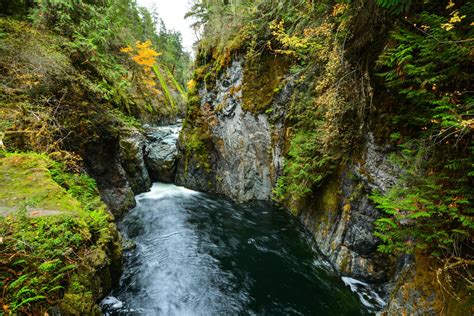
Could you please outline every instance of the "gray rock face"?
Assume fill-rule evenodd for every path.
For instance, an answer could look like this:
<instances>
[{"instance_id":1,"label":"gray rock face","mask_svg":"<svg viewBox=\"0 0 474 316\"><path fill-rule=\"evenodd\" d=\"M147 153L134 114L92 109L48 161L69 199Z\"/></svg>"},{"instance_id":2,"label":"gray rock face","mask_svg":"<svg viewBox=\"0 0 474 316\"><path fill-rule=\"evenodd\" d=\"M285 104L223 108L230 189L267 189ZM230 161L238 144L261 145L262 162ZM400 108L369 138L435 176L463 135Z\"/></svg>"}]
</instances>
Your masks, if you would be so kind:
<instances>
[{"instance_id":1,"label":"gray rock face","mask_svg":"<svg viewBox=\"0 0 474 316\"><path fill-rule=\"evenodd\" d=\"M270 200L272 192L272 188L276 179L276 171L279 167L281 158L280 153L272 141L272 136L275 130L270 124L268 115L262 114L255 115L242 109L242 93L241 89L243 78L242 60L236 59L217 81L214 89L208 90L205 86L200 89L201 106L209 105L216 113L216 119L211 126L212 141L215 149L212 153L212 176L206 175L196 167L197 162L191 160L185 168L181 167L178 171L177 183L181 184L200 190L210 189L218 193L224 194L237 201L260 200Z\"/></svg>"},{"instance_id":2,"label":"gray rock face","mask_svg":"<svg viewBox=\"0 0 474 316\"><path fill-rule=\"evenodd\" d=\"M146 166L151 177L155 180L168 183L173 182L176 173L177 155L178 155L177 144L180 129L182 125L178 124L174 125L159 127L150 127L146 129L146 133L148 142L145 148L145 160Z\"/></svg>"},{"instance_id":3,"label":"gray rock face","mask_svg":"<svg viewBox=\"0 0 474 316\"><path fill-rule=\"evenodd\" d=\"M197 191L206 192L210 192L215 193L216 181L213 174L208 173L207 171L199 167L199 163L196 159L192 158L188 161L188 166L184 162L182 158L178 163L177 174L175 179L175 183Z\"/></svg>"},{"instance_id":4,"label":"gray rock face","mask_svg":"<svg viewBox=\"0 0 474 316\"><path fill-rule=\"evenodd\" d=\"M414 315L418 316L425 315L433 316L438 315L472 315L472 304L466 303L468 301L460 301L445 296L446 292L439 286L437 270L433 268L434 262L422 257L421 258L414 255L402 255L397 261L397 268L394 274L393 280L386 284L386 292L390 294L390 299L386 307L383 312L383 315Z\"/></svg>"},{"instance_id":5,"label":"gray rock face","mask_svg":"<svg viewBox=\"0 0 474 316\"><path fill-rule=\"evenodd\" d=\"M207 105L217 112L217 120L210 126L214 151L212 155L212 173L215 183L215 191L226 195L238 201L271 199L273 187L283 165L282 148L285 140L283 119L293 88L292 80L288 80L286 84L271 104L271 114L261 114L257 115L243 111L240 87L244 81L241 61L237 59L231 65L221 76L212 90L208 90L205 86L200 88L201 104L202 108ZM379 213L369 201L367 194L373 187L387 188L387 181L395 181L384 152L375 145L372 135L369 135L366 147L366 161L363 166L358 165L347 168L340 174L334 176L333 183L319 192L308 202L313 204L303 208L298 216L313 234L321 250L344 275L376 282L386 280L390 271L383 257L376 251L377 241L373 235L373 224ZM182 167L178 172L178 183L204 190L208 189L203 181L212 182L208 175L197 173L193 161L188 164L186 172ZM360 170L368 170L365 174ZM182 173L188 173L183 178Z\"/></svg>"},{"instance_id":6,"label":"gray rock face","mask_svg":"<svg viewBox=\"0 0 474 316\"><path fill-rule=\"evenodd\" d=\"M402 170L401 170L389 161L389 150L376 144L372 132L367 132L366 151L363 157L363 164L356 164L355 169L358 175L370 189L376 189L385 192L396 183L397 177L401 174Z\"/></svg>"},{"instance_id":7,"label":"gray rock face","mask_svg":"<svg viewBox=\"0 0 474 316\"><path fill-rule=\"evenodd\" d=\"M334 175L309 199L309 203L300 210L299 217L312 233L322 253L327 256L330 261L342 275L376 284L373 288L377 293L368 303L373 310L379 310L385 307L386 303L377 296L386 297L388 293L384 287L394 276L395 262L377 251L379 241L374 236L374 222L381 215L370 201L368 196L371 190L376 189L386 191L394 184L399 170L391 165L387 157L387 151L380 148L374 143L373 136L369 133L366 144L362 163L347 166L340 172Z\"/></svg>"},{"instance_id":8,"label":"gray rock face","mask_svg":"<svg viewBox=\"0 0 474 316\"><path fill-rule=\"evenodd\" d=\"M373 223L380 214L369 201L366 190L355 177L351 171L347 169L340 175L335 175L333 179L316 193L317 202L302 208L299 217L305 225L313 234L320 249L343 275L374 282L386 281L391 270L384 257L376 251L378 240L373 236Z\"/></svg>"},{"instance_id":9,"label":"gray rock face","mask_svg":"<svg viewBox=\"0 0 474 316\"><path fill-rule=\"evenodd\" d=\"M120 151L119 140L115 138L104 137L101 141L87 144L85 150L84 160L87 166L89 174L96 179L101 196L103 200L108 206L114 215L120 216L131 208L135 206L134 193L127 179L127 174L122 165L120 158Z\"/></svg>"},{"instance_id":10,"label":"gray rock face","mask_svg":"<svg viewBox=\"0 0 474 316\"><path fill-rule=\"evenodd\" d=\"M151 179L166 182L172 182L174 178L177 152L176 144L179 132L180 125L159 127L148 127L145 134L136 129L127 128L120 131L119 135L115 137L103 137L100 142L87 144L86 149L85 161L91 174L97 181L102 199L109 207L114 215L119 216L135 206L134 195L147 191L151 186Z\"/></svg>"},{"instance_id":11,"label":"gray rock face","mask_svg":"<svg viewBox=\"0 0 474 316\"><path fill-rule=\"evenodd\" d=\"M151 179L166 182L172 182L175 176L176 166L177 148L176 144L181 124L161 127L150 127L146 128L145 134L135 129L128 129L122 130L118 139L109 139L104 143L90 144L86 161L89 171L97 181L102 198L116 216L120 216L136 205L134 195L147 191L151 186Z\"/></svg>"},{"instance_id":12,"label":"gray rock face","mask_svg":"<svg viewBox=\"0 0 474 316\"><path fill-rule=\"evenodd\" d=\"M112 213L116 216L121 216L136 205L134 197L134 193L128 185L118 186L103 187L100 190L100 194L102 199L110 209Z\"/></svg>"},{"instance_id":13,"label":"gray rock face","mask_svg":"<svg viewBox=\"0 0 474 316\"><path fill-rule=\"evenodd\" d=\"M402 296L392 285L397 283L396 260L377 252L379 241L374 236L374 223L381 214L370 201L369 195L372 190L388 191L402 171L389 161L390 149L377 145L372 134L368 131L360 160L341 167L300 207L298 217L312 233L319 248L339 272L352 284L363 284L370 295L365 295L362 301L374 311L386 308L387 298L391 295L400 302L389 306L387 310L394 311L405 302ZM202 108L211 107L210 115L216 115L208 120L209 125L211 148L209 160L211 171L200 167L201 162L193 157L186 161L181 158L175 182L198 190L221 193L237 201L258 200L269 200L278 175L282 174L283 150L286 138L284 120L294 87L291 78L287 78L286 84L274 98L271 105L271 111L257 115L243 111L241 86L244 80L241 60L236 59L220 77L212 89L202 86L199 91ZM421 300L414 291L411 295L412 302ZM407 265L397 269L409 269ZM351 278L366 281L361 282Z\"/></svg>"},{"instance_id":14,"label":"gray rock face","mask_svg":"<svg viewBox=\"0 0 474 316\"><path fill-rule=\"evenodd\" d=\"M221 118L230 118L235 116L234 110L238 107L242 105L242 91L239 87L243 84L243 74L242 61L238 59L233 61L230 67L226 69L226 72L217 80L215 88L213 90L209 90L205 87L201 88L199 93L201 97L201 107L208 103L214 109L219 109L218 114L217 115Z\"/></svg>"},{"instance_id":15,"label":"gray rock face","mask_svg":"<svg viewBox=\"0 0 474 316\"><path fill-rule=\"evenodd\" d=\"M377 248L379 241L374 236L374 222L381 214L374 206L368 196L373 189L386 193L396 182L401 170L391 163L389 159L389 149L378 146L374 141L373 134L368 132L361 162L346 166L340 173L333 176L311 199L315 204L302 207L299 217L313 234L319 247L342 275L364 280L377 285L372 288L377 290L382 297L387 297L394 289L392 285L397 282L396 261L378 252ZM394 305L389 305L376 296L370 303L375 310ZM404 271L409 268L409 264L400 263L402 267L397 269ZM403 305L402 299L399 303Z\"/></svg>"},{"instance_id":16,"label":"gray rock face","mask_svg":"<svg viewBox=\"0 0 474 316\"><path fill-rule=\"evenodd\" d=\"M271 130L267 119L263 114L256 117L251 114L243 112L240 104L236 104L230 117L228 113L213 129L213 133L218 140L217 155L220 158L216 167L216 177L218 180L218 191L239 201L245 201L253 199L262 200L268 200L271 195L272 184L271 171L272 158L271 153Z\"/></svg>"},{"instance_id":17,"label":"gray rock face","mask_svg":"<svg viewBox=\"0 0 474 316\"><path fill-rule=\"evenodd\" d=\"M150 177L146 168L143 154L146 143L145 137L137 130L127 132L119 139L120 151L120 161L123 168L125 170L127 179L134 193L137 194L147 191L151 185Z\"/></svg>"}]
</instances>

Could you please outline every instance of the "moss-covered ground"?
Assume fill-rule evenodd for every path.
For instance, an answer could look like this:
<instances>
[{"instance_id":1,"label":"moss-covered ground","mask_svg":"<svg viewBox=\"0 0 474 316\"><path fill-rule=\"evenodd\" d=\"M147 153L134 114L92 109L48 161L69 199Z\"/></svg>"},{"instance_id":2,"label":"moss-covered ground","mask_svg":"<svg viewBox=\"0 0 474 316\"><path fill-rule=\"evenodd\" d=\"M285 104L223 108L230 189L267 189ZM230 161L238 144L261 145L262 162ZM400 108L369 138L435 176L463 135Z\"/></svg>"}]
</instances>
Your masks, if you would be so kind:
<instances>
[{"instance_id":1,"label":"moss-covered ground","mask_svg":"<svg viewBox=\"0 0 474 316\"><path fill-rule=\"evenodd\" d=\"M81 208L80 203L74 198L68 192L52 179L49 167L52 167L52 162L44 156L36 154L10 154L5 157L0 159L0 204L4 211L3 213L7 213L24 208L28 209L64 211L73 212L77 213Z\"/></svg>"},{"instance_id":2,"label":"moss-covered ground","mask_svg":"<svg viewBox=\"0 0 474 316\"><path fill-rule=\"evenodd\" d=\"M2 153L0 159L0 238L0 303L2 307L0 314L43 314L56 307L66 314L84 315L100 313L96 301L111 284L111 271L119 269L120 247L117 242L117 234L113 220L98 196L94 180L83 174L68 173L63 166L43 155L32 153Z\"/></svg>"}]
</instances>

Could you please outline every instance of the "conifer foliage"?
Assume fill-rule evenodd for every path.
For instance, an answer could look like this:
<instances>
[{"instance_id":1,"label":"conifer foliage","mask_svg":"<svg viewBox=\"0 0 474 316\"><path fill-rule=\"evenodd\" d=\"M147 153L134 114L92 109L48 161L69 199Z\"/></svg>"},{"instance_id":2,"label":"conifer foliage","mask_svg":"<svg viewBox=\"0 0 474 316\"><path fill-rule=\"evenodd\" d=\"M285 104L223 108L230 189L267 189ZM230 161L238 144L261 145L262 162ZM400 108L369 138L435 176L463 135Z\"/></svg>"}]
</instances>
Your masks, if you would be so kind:
<instances>
[{"instance_id":1,"label":"conifer foliage","mask_svg":"<svg viewBox=\"0 0 474 316\"><path fill-rule=\"evenodd\" d=\"M378 235L384 243L378 248L384 252L413 252L420 249L440 258L461 257L470 258L472 254L472 235L474 227L474 149L473 135L474 129L473 65L474 5L468 1L447 1L442 6L435 4L427 5L424 9L401 18L391 35L390 43L379 59L379 75L396 98L399 105L393 119L395 130L391 138L400 148L399 154L394 155L393 160L406 171L397 185L387 194L374 193L372 198L387 215L377 221Z\"/></svg>"}]
</instances>

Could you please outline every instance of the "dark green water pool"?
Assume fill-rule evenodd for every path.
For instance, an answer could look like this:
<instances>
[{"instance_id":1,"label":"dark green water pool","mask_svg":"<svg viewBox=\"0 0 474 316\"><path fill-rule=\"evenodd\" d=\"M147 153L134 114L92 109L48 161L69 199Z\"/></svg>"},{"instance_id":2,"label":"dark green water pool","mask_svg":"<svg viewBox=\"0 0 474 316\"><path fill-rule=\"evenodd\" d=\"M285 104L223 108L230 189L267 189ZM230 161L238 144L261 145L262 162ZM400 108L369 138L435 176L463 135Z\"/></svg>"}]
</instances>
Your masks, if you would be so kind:
<instances>
[{"instance_id":1,"label":"dark green water pool","mask_svg":"<svg viewBox=\"0 0 474 316\"><path fill-rule=\"evenodd\" d=\"M358 315L370 314L356 296L343 282L324 260L318 256L310 239L295 219L283 211L274 209L270 205L262 203L236 204L222 198L189 190L172 185L156 183L149 192L137 196L137 207L130 211L119 224L123 235L135 243L135 248L126 252L124 271L120 284L102 304L105 315Z\"/></svg>"}]
</instances>

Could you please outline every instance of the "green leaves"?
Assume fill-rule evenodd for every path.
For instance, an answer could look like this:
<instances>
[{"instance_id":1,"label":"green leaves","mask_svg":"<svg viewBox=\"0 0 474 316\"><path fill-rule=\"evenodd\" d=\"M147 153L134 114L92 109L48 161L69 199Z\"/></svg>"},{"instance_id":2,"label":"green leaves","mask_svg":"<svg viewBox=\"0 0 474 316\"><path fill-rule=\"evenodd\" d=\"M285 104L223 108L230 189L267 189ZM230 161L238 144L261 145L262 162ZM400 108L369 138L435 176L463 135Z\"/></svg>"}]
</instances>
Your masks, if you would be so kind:
<instances>
[{"instance_id":1,"label":"green leaves","mask_svg":"<svg viewBox=\"0 0 474 316\"><path fill-rule=\"evenodd\" d=\"M468 247L474 226L474 212L473 203L474 189L470 186L465 171L473 161L472 157L463 159L448 156L447 164L443 165L439 162L445 160L441 157L434 155L431 148L423 148L421 143L417 143L417 151L406 151L399 155L398 160L400 167L406 171L397 184L384 194L373 192L370 198L384 214L375 222L376 236L381 239L382 243L378 250L387 253L410 253L417 249L421 249L437 256L443 255L448 257L463 248ZM420 160L417 155L424 158Z\"/></svg>"},{"instance_id":2,"label":"green leaves","mask_svg":"<svg viewBox=\"0 0 474 316\"><path fill-rule=\"evenodd\" d=\"M182 105L183 102L170 102L170 97L176 89L179 90L173 80L182 84L187 81L190 56L184 50L181 43L181 36L178 32L168 31L163 25L159 29L159 34L155 33L161 20L157 20L144 8L139 7L134 0L113 1L86 1L82 0L74 1L68 0L46 1L34 0L35 4L31 10L30 18L35 26L52 31L62 36L62 46L69 54L71 60L81 75L76 78L83 85L83 89L92 92L88 94L95 104L98 98L103 103L109 103L129 115L139 116L145 112L157 112L163 115L175 115L175 110L168 113L166 107L160 107L161 102ZM119 51L119 48L143 40L151 40L153 46L163 53L163 57L160 61L163 66L171 69L172 78L164 77L172 84L164 87L167 82L157 78L163 90L158 96L152 86L139 79L135 70ZM181 88L180 94L185 94Z\"/></svg>"},{"instance_id":3,"label":"green leaves","mask_svg":"<svg viewBox=\"0 0 474 316\"><path fill-rule=\"evenodd\" d=\"M41 197L51 201L32 214L23 209L6 216L0 216L0 235L2 239L0 243L0 284L3 289L1 310L7 314L37 314L49 304L57 304L69 288L70 281L73 276L91 271L90 261L94 260L104 268L107 257L103 250L111 241L111 229L109 225L109 215L101 201L94 181L84 174L67 173L64 165L52 161L44 155L34 154L7 153L2 159L3 173L7 171L10 176L17 175L24 180L22 187L39 187L42 192ZM26 176L23 172L34 168L37 172L34 177ZM31 192L24 199L26 204L30 204L35 194ZM68 196L63 205L55 200L57 196ZM19 198L19 191L6 191ZM53 210L54 216L43 210ZM6 164L5 159L10 159L10 164ZM71 209L64 208L73 205Z\"/></svg>"},{"instance_id":4,"label":"green leaves","mask_svg":"<svg viewBox=\"0 0 474 316\"><path fill-rule=\"evenodd\" d=\"M325 177L332 172L334 165L334 159L322 151L321 141L319 136L316 131L299 130L291 139L290 147L284 169L284 176L279 177L276 189L274 191L275 197L281 201L292 202L297 201L311 193L314 187L320 184Z\"/></svg>"},{"instance_id":5,"label":"green leaves","mask_svg":"<svg viewBox=\"0 0 474 316\"><path fill-rule=\"evenodd\" d=\"M176 108L175 100L174 99L172 96L168 87L168 85L165 78L162 74L158 67L155 65L151 67L154 73L159 80L161 86L169 102L171 109L175 110Z\"/></svg>"},{"instance_id":6,"label":"green leaves","mask_svg":"<svg viewBox=\"0 0 474 316\"><path fill-rule=\"evenodd\" d=\"M413 0L376 0L376 3L382 7L389 10L395 14L399 14L408 11L413 2Z\"/></svg>"},{"instance_id":7,"label":"green leaves","mask_svg":"<svg viewBox=\"0 0 474 316\"><path fill-rule=\"evenodd\" d=\"M426 4L421 11L403 19L391 34L391 41L378 60L380 75L385 81L385 86L395 93L399 105L396 109L393 122L395 128L390 139L399 145L400 150L395 160L405 172L398 184L385 194L373 193L371 198L385 214L376 223L377 236L382 240L381 251L390 253L411 252L418 248L431 253L435 256L471 255L469 249L472 245L471 237L474 222L473 211L474 192L472 178L472 171L474 167L473 142L473 126L471 120L473 108L471 83L474 78L471 68L473 57L470 53L473 49L471 21L460 18L454 21L453 16L473 16L474 6L471 2L456 2L456 9L435 3ZM386 9L403 3L402 1L379 0ZM448 22L452 24L449 30L445 27ZM389 220L396 225L388 225Z\"/></svg>"},{"instance_id":8,"label":"green leaves","mask_svg":"<svg viewBox=\"0 0 474 316\"><path fill-rule=\"evenodd\" d=\"M0 282L5 284L4 299L4 304L9 305L9 312L22 312L29 311L32 304L40 304L39 302L48 299L49 302L60 299L68 285L70 277L79 272L78 268L87 262L85 258L95 252L94 244L107 242L106 237L108 230L107 214L102 211L98 213L90 217L85 213L80 216L71 217L64 215L30 218L32 217L18 218L14 217L0 218L0 232L4 238L3 242L0 246L4 255L0 255L0 263L8 268L7 272L0 275Z\"/></svg>"},{"instance_id":9,"label":"green leaves","mask_svg":"<svg viewBox=\"0 0 474 316\"><path fill-rule=\"evenodd\" d=\"M467 133L466 116L472 115L473 105L469 88L474 76L468 69L472 63L472 56L469 52L473 50L473 44L468 25L464 28L460 26L468 21L460 23L459 27L447 32L442 28L443 22L447 21L448 17L424 11L412 17L410 24L402 23L391 35L393 43L380 57L378 63L384 71L378 74L385 79L385 85L398 93L405 103L401 109L405 122L414 122L425 125L426 134L435 132L444 133L451 129L452 135L462 136ZM464 14L473 16L474 10L473 4L466 4L459 9Z\"/></svg>"}]
</instances>

